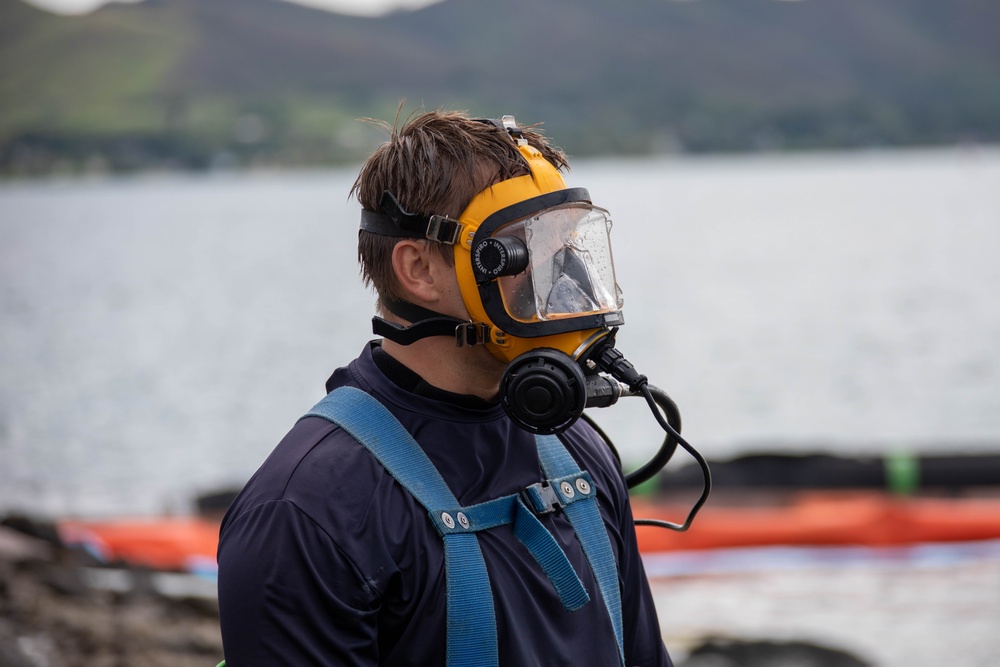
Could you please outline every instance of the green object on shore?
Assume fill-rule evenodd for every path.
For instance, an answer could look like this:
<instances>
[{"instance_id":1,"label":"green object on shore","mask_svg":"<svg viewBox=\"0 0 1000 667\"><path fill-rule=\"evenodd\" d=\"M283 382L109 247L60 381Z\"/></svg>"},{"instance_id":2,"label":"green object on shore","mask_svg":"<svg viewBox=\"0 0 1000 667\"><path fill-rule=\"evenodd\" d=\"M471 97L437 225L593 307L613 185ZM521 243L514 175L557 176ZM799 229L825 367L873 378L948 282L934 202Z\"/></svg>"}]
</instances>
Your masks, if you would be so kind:
<instances>
[{"instance_id":1,"label":"green object on shore","mask_svg":"<svg viewBox=\"0 0 1000 667\"><path fill-rule=\"evenodd\" d=\"M655 494L659 489L659 479L655 476L629 489L629 495L634 497L639 496L650 496Z\"/></svg>"},{"instance_id":2,"label":"green object on shore","mask_svg":"<svg viewBox=\"0 0 1000 667\"><path fill-rule=\"evenodd\" d=\"M887 487L893 493L900 495L912 495L920 487L920 462L918 457L909 452L897 451L887 455L884 460L884 468Z\"/></svg>"}]
</instances>

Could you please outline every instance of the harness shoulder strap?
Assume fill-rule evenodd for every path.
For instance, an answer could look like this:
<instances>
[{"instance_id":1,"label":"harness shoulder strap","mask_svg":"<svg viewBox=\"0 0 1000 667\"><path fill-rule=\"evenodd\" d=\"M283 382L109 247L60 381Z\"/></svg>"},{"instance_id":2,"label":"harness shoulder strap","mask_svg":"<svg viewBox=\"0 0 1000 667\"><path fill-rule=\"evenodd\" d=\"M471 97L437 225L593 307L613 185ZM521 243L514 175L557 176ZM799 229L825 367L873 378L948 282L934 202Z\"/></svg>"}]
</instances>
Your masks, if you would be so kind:
<instances>
[{"instance_id":1,"label":"harness shoulder strap","mask_svg":"<svg viewBox=\"0 0 1000 667\"><path fill-rule=\"evenodd\" d=\"M318 403L308 415L319 416L338 424L371 452L390 474L426 508L458 506L458 502L425 453L402 426L381 403L361 390L350 387L340 387ZM448 666L471 665L498 666L497 635L493 599L485 563L475 534L457 532L443 536L447 592L447 662Z\"/></svg>"}]
</instances>

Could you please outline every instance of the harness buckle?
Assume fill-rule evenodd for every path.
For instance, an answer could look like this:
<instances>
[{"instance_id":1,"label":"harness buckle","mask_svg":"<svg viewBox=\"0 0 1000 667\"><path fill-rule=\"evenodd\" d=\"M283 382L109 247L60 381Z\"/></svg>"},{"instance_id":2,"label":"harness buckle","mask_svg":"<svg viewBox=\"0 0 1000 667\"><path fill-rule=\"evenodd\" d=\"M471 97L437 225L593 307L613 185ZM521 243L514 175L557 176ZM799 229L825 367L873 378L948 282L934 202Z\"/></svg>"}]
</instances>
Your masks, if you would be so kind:
<instances>
[{"instance_id":1,"label":"harness buckle","mask_svg":"<svg viewBox=\"0 0 1000 667\"><path fill-rule=\"evenodd\" d=\"M545 514L554 512L562 508L564 505L555 491L549 484L542 482L537 482L523 489L520 493L521 497L532 511L536 514Z\"/></svg>"}]
</instances>

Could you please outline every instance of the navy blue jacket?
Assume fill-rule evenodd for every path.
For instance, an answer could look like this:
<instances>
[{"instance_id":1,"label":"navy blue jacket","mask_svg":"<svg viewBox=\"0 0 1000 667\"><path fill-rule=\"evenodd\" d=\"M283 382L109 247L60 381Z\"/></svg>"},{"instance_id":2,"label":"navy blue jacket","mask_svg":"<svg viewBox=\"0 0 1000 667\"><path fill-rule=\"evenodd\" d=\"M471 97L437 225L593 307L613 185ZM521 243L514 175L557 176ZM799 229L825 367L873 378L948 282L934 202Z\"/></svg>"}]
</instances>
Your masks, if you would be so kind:
<instances>
[{"instance_id":1,"label":"navy blue jacket","mask_svg":"<svg viewBox=\"0 0 1000 667\"><path fill-rule=\"evenodd\" d=\"M442 542L422 506L389 475L367 450L341 429L322 418L300 419L243 489L223 521L219 551L219 603L227 667L282 665L363 666L385 665L430 667L445 664L445 580ZM499 406L434 390L371 343L350 366L336 370L326 389L347 385L361 388L380 400L422 446L462 506L509 495L543 479L532 435L513 425ZM545 574L508 525L478 533L494 594L501 665L527 667L534 665L617 666L617 644L593 574L567 519L559 511L539 518L561 544L592 599L578 611L566 611ZM622 597L626 665L670 666L638 550L624 478L612 453L582 420L559 436L571 455L594 478L601 513L618 563Z\"/></svg>"}]
</instances>

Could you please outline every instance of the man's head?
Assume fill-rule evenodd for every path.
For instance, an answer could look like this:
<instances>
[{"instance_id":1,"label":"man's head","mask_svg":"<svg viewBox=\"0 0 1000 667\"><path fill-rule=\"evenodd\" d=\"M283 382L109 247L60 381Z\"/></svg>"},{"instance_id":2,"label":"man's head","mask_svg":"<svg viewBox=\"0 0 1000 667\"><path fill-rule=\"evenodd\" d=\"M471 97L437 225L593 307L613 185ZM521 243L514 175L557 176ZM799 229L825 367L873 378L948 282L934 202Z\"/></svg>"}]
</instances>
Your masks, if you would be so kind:
<instances>
[{"instance_id":1,"label":"man's head","mask_svg":"<svg viewBox=\"0 0 1000 667\"><path fill-rule=\"evenodd\" d=\"M389 135L389 140L382 144L364 164L352 190L364 209L381 212L380 202L384 191L391 192L402 208L411 214L457 217L477 194L495 183L530 173L528 164L506 131L493 124L471 119L460 112L433 111L412 116L400 126L379 123ZM380 306L388 302L405 300L391 260L393 249L400 239L362 231L359 235L358 255L365 284L374 287L378 294ZM522 136L558 169L567 166L565 155L559 150L549 146L543 137L535 131L525 130ZM451 246L427 241L420 241L433 246L448 263L453 261Z\"/></svg>"},{"instance_id":2,"label":"man's head","mask_svg":"<svg viewBox=\"0 0 1000 667\"><path fill-rule=\"evenodd\" d=\"M536 432L554 432L568 426L583 411L585 397L583 369L592 357L613 343L615 330L623 323L621 291L616 282L610 244L611 217L606 210L593 205L587 189L567 187L558 169L567 165L562 153L548 146L537 133L520 128L512 115L494 121L474 119L455 113L437 112L416 116L397 129L389 128L390 140L381 146L364 166L353 190L362 204L359 255L365 280L378 290L380 309L388 318L373 317L373 329L386 340L382 347L419 373L432 373L441 381L422 376L435 387L459 387L488 399L500 391L504 406L515 421Z\"/></svg>"}]
</instances>

